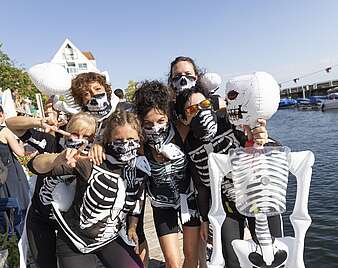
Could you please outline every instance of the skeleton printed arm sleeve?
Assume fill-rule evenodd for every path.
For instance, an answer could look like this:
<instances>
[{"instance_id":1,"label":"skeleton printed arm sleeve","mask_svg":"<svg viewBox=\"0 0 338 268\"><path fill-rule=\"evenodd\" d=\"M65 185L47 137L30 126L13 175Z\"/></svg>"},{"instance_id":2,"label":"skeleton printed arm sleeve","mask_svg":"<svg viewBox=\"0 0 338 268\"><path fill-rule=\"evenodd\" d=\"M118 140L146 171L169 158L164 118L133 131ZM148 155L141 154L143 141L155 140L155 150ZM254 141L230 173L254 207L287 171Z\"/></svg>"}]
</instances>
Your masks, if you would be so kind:
<instances>
[{"instance_id":1,"label":"skeleton printed arm sleeve","mask_svg":"<svg viewBox=\"0 0 338 268\"><path fill-rule=\"evenodd\" d=\"M140 187L138 191L137 200L135 205L130 214L133 216L137 217L140 216L141 213L144 208L145 196L145 181L144 179L141 185L140 183Z\"/></svg>"},{"instance_id":2,"label":"skeleton printed arm sleeve","mask_svg":"<svg viewBox=\"0 0 338 268\"><path fill-rule=\"evenodd\" d=\"M197 191L197 200L199 211L201 218L202 221L208 221L209 205L209 203L211 196L210 188L206 186L202 183L196 170L197 169L193 167L193 165L189 160L189 163L187 167L190 171L191 177L193 181L195 187Z\"/></svg>"}]
</instances>

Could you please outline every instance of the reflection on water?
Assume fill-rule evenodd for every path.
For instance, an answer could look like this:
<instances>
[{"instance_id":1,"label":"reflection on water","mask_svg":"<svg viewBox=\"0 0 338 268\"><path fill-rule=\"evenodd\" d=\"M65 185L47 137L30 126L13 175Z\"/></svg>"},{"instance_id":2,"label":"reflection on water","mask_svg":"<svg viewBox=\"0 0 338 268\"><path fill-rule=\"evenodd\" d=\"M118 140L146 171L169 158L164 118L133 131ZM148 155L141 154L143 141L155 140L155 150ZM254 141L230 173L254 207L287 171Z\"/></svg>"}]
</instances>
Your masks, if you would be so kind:
<instances>
[{"instance_id":1,"label":"reflection on water","mask_svg":"<svg viewBox=\"0 0 338 268\"><path fill-rule=\"evenodd\" d=\"M305 244L305 253L304 257L306 267L338 267L338 162L338 112L303 111L291 110L279 110L268 122L268 130L271 137L280 141L294 151L311 150L315 155L316 160L314 165L310 191L309 204L309 213L312 219L312 223L306 235ZM292 212L296 188L296 182L294 177L290 177L289 183L287 209L284 219L285 235L293 235L293 230L289 221L288 217Z\"/></svg>"}]
</instances>

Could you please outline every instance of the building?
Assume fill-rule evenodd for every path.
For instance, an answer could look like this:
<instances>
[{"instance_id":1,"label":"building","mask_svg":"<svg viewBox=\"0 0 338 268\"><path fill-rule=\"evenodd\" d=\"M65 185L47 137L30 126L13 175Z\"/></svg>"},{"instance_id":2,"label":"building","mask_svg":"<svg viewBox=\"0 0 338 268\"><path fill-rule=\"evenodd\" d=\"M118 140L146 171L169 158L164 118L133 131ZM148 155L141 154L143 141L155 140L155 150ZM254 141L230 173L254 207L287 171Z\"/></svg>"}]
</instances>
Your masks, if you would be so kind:
<instances>
[{"instance_id":1,"label":"building","mask_svg":"<svg viewBox=\"0 0 338 268\"><path fill-rule=\"evenodd\" d=\"M106 76L107 81L109 81L108 72L100 72L96 65L96 61L93 55L90 51L81 51L67 38L63 43L54 56L51 61L53 63L59 64L65 68L69 74L70 74L74 77L80 73L89 72L95 72L100 73Z\"/></svg>"}]
</instances>

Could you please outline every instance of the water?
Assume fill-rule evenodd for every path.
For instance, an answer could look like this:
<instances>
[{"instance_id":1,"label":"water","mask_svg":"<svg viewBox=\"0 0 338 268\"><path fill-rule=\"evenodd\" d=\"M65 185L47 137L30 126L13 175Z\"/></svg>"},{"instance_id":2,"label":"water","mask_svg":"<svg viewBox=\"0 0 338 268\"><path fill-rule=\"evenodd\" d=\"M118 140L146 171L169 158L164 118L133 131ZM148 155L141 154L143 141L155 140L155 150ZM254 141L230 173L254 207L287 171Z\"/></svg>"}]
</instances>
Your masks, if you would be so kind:
<instances>
[{"instance_id":1,"label":"water","mask_svg":"<svg viewBox=\"0 0 338 268\"><path fill-rule=\"evenodd\" d=\"M303 111L291 110L279 110L268 122L268 127L269 135L289 147L294 151L311 150L315 155L316 160L313 169L309 200L309 213L312 219L312 223L306 235L305 242L305 253L304 257L306 267L322 268L323 267L338 267L338 226L337 222L338 216L338 112ZM296 185L295 177L290 177L287 199L287 212L284 216L285 235L293 235L293 230L288 217L292 212L295 195Z\"/></svg>"}]
</instances>

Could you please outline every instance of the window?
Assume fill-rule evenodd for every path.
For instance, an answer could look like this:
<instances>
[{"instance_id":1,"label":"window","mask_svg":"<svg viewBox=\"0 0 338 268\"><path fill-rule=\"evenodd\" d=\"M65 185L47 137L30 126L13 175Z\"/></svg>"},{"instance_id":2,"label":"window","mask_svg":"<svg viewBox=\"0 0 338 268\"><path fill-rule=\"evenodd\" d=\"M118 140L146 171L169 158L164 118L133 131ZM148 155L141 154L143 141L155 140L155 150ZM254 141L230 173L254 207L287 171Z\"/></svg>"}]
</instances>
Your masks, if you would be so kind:
<instances>
[{"instance_id":1,"label":"window","mask_svg":"<svg viewBox=\"0 0 338 268\"><path fill-rule=\"evenodd\" d=\"M77 54L69 45L64 49L63 54L65 59L68 60L73 60L77 59Z\"/></svg>"},{"instance_id":2,"label":"window","mask_svg":"<svg viewBox=\"0 0 338 268\"><path fill-rule=\"evenodd\" d=\"M79 70L87 70L87 63L79 63Z\"/></svg>"},{"instance_id":3,"label":"window","mask_svg":"<svg viewBox=\"0 0 338 268\"><path fill-rule=\"evenodd\" d=\"M77 68L72 67L68 67L70 68L67 68L67 72L70 74L76 74L77 72Z\"/></svg>"}]
</instances>

